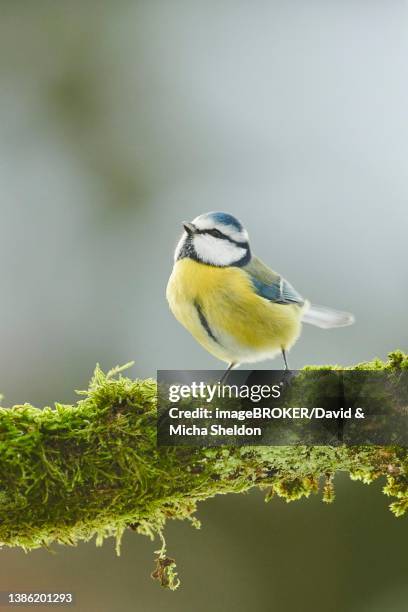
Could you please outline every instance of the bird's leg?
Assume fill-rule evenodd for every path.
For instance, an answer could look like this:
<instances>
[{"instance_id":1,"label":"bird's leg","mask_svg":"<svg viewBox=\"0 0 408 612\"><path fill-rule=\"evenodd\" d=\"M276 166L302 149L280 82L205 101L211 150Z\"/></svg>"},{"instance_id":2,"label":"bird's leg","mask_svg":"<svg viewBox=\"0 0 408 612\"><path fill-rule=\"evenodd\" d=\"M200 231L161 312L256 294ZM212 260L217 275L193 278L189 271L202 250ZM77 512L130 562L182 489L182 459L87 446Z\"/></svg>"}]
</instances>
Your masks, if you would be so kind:
<instances>
[{"instance_id":1,"label":"bird's leg","mask_svg":"<svg viewBox=\"0 0 408 612\"><path fill-rule=\"evenodd\" d=\"M282 346L282 354L285 365L285 370L289 370L288 362L287 361L286 352L284 348Z\"/></svg>"},{"instance_id":2,"label":"bird's leg","mask_svg":"<svg viewBox=\"0 0 408 612\"><path fill-rule=\"evenodd\" d=\"M226 370L223 375L219 382L221 383L219 384L223 384L228 377L228 376L231 371L237 364L233 362L231 362Z\"/></svg>"}]
</instances>

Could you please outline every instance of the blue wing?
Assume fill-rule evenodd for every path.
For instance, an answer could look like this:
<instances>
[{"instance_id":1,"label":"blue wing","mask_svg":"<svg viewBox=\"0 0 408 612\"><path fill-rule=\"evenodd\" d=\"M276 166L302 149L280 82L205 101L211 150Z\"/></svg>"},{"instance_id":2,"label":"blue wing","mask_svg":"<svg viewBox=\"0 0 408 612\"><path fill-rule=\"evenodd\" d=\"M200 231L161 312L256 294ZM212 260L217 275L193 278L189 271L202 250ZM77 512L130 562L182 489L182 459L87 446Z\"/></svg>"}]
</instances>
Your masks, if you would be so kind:
<instances>
[{"instance_id":1,"label":"blue wing","mask_svg":"<svg viewBox=\"0 0 408 612\"><path fill-rule=\"evenodd\" d=\"M280 304L296 304L303 305L305 300L293 287L288 281L281 277L271 285L266 284L256 278L251 277L252 282L256 292L260 296L270 301Z\"/></svg>"},{"instance_id":2,"label":"blue wing","mask_svg":"<svg viewBox=\"0 0 408 612\"><path fill-rule=\"evenodd\" d=\"M278 304L287 305L294 304L303 305L305 300L294 288L291 284L278 274L270 269L257 258L253 258L251 262L243 268L250 278L256 293L261 297Z\"/></svg>"}]
</instances>

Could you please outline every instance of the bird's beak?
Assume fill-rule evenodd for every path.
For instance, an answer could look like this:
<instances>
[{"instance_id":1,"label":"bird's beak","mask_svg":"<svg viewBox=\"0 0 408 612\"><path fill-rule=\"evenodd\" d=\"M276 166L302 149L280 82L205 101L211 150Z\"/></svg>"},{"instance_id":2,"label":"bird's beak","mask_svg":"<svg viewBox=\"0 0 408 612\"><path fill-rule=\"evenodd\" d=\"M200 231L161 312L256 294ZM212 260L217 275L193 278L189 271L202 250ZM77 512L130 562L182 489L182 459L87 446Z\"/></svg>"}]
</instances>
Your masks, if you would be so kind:
<instances>
[{"instance_id":1,"label":"bird's beak","mask_svg":"<svg viewBox=\"0 0 408 612\"><path fill-rule=\"evenodd\" d=\"M196 226L192 223L186 222L184 222L182 223L183 227L188 234L191 235L195 233L197 229Z\"/></svg>"}]
</instances>

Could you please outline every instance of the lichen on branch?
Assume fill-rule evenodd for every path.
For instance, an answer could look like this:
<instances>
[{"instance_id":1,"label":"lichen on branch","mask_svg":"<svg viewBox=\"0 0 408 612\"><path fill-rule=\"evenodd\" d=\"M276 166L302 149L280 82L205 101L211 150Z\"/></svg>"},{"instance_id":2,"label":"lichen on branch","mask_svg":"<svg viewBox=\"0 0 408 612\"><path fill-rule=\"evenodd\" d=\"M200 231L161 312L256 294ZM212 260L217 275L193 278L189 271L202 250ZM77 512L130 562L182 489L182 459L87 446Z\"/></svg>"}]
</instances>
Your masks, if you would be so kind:
<instances>
[{"instance_id":1,"label":"lichen on branch","mask_svg":"<svg viewBox=\"0 0 408 612\"><path fill-rule=\"evenodd\" d=\"M333 477L337 471L347 472L352 479L368 483L385 476L384 492L395 499L390 506L396 517L404 514L408 507L408 454L406 448L372 446L358 447L296 446L274 447L158 448L156 442L156 382L152 380L130 380L119 367L106 374L97 366L88 389L74 406L58 404L51 408L39 409L27 404L0 409L0 543L9 546L20 546L27 550L38 547L48 547L54 542L69 545L95 537L98 545L108 536L116 537L116 548L119 553L122 534L128 528L151 537L162 534L167 519L186 519L199 526L195 514L197 502L222 493L238 493L257 487L266 490L266 500L277 494L288 502L318 492L321 484L323 501L329 502L334 499ZM167 558L164 544L158 552L155 575L165 587L175 588L178 583L173 560ZM385 362L377 360L354 366L359 369L388 370L408 370L408 356L395 350Z\"/></svg>"}]
</instances>

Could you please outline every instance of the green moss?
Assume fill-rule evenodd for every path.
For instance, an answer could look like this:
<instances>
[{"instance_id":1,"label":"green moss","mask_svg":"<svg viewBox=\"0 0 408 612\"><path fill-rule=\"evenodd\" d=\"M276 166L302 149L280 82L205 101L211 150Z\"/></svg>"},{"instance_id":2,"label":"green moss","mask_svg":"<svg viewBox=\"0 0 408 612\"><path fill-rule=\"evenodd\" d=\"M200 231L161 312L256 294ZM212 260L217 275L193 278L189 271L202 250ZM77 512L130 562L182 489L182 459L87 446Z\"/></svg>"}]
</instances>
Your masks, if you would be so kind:
<instances>
[{"instance_id":1,"label":"green moss","mask_svg":"<svg viewBox=\"0 0 408 612\"><path fill-rule=\"evenodd\" d=\"M10 408L0 408L0 542L4 545L22 547L26 550L49 546L54 542L71 545L94 538L99 546L107 536L115 538L118 554L123 531L128 528L150 537L161 536L167 519L188 519L198 526L194 516L197 502L222 493L239 493L256 487L268 490L267 499L276 494L290 502L319 491L319 483L323 480L323 500L327 502L334 500L333 475L339 471L348 472L352 478L368 483L380 477L386 478L384 492L395 499L390 506L396 516L404 515L408 506L408 454L406 449L394 447L318 447L156 448L156 382L152 380L132 380L124 376L119 367L105 375L97 366L88 390L81 392L83 398L74 406L56 404L54 408L39 409L27 404ZM153 574L165 586L175 589L178 583L173 560L167 558L164 543L156 559L157 566ZM395 350L384 363L378 360L357 365L357 369L408 369L408 355Z\"/></svg>"}]
</instances>

